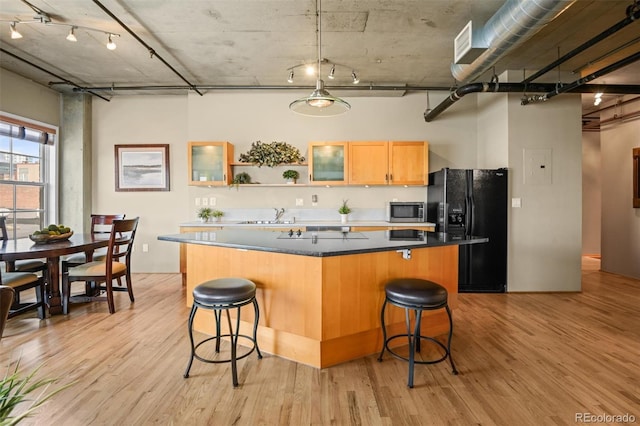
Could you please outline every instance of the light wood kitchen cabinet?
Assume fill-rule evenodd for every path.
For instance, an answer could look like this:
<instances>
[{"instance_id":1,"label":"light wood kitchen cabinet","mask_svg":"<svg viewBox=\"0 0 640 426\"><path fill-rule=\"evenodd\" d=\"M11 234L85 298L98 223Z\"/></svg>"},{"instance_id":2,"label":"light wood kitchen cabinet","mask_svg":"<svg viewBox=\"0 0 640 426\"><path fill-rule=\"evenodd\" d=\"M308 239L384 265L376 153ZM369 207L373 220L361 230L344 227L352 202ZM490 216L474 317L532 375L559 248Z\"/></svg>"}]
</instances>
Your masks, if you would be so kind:
<instances>
[{"instance_id":1,"label":"light wood kitchen cabinet","mask_svg":"<svg viewBox=\"0 0 640 426\"><path fill-rule=\"evenodd\" d=\"M309 181L310 184L331 185L344 185L348 183L348 175L349 155L348 142L310 142L308 147Z\"/></svg>"},{"instance_id":2,"label":"light wood kitchen cabinet","mask_svg":"<svg viewBox=\"0 0 640 426\"><path fill-rule=\"evenodd\" d=\"M385 185L389 183L389 143L386 141L364 141L360 142L349 142L349 184L378 185Z\"/></svg>"},{"instance_id":3,"label":"light wood kitchen cabinet","mask_svg":"<svg viewBox=\"0 0 640 426\"><path fill-rule=\"evenodd\" d=\"M390 184L395 185L428 185L428 175L429 171L428 167L429 161L428 146L428 142L424 141L391 141L389 144L389 176Z\"/></svg>"},{"instance_id":4,"label":"light wood kitchen cabinet","mask_svg":"<svg viewBox=\"0 0 640 426\"><path fill-rule=\"evenodd\" d=\"M188 142L188 179L189 185L216 186L229 185L233 178L230 165L233 160L234 152L233 145L228 142Z\"/></svg>"},{"instance_id":5,"label":"light wood kitchen cabinet","mask_svg":"<svg viewBox=\"0 0 640 426\"><path fill-rule=\"evenodd\" d=\"M348 183L352 185L428 185L428 143L424 141L364 141L362 142L349 142L349 178Z\"/></svg>"}]
</instances>

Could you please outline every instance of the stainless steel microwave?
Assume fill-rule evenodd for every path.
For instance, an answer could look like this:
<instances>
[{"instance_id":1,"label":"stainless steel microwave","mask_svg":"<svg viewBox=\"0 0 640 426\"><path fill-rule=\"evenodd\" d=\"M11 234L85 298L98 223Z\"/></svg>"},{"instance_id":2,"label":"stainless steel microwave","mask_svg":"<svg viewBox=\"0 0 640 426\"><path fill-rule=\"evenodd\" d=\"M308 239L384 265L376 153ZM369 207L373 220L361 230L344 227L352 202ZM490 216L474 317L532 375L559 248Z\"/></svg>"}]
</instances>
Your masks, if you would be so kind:
<instances>
[{"instance_id":1,"label":"stainless steel microwave","mask_svg":"<svg viewBox=\"0 0 640 426\"><path fill-rule=\"evenodd\" d=\"M390 202L387 204L386 215L386 220L389 222L425 222L425 202Z\"/></svg>"}]
</instances>

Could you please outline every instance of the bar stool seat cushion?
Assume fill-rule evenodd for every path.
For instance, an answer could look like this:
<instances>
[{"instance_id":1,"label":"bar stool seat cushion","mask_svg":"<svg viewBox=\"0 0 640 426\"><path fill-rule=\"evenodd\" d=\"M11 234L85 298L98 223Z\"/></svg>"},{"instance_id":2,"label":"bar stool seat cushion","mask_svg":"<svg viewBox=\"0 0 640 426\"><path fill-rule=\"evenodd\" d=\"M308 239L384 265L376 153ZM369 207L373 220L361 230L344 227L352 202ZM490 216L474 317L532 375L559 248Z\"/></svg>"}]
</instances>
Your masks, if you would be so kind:
<instances>
[{"instance_id":1,"label":"bar stool seat cushion","mask_svg":"<svg viewBox=\"0 0 640 426\"><path fill-rule=\"evenodd\" d=\"M386 285L385 289L386 295L390 302L396 302L404 305L421 306L427 309L446 305L447 301L447 290L442 286L438 284L424 279L408 278L402 278L389 281Z\"/></svg>"},{"instance_id":2,"label":"bar stool seat cushion","mask_svg":"<svg viewBox=\"0 0 640 426\"><path fill-rule=\"evenodd\" d=\"M235 303L250 299L255 296L256 286L252 281L242 278L221 278L204 282L194 288L193 293L194 300L205 305L211 305L231 303Z\"/></svg>"}]
</instances>

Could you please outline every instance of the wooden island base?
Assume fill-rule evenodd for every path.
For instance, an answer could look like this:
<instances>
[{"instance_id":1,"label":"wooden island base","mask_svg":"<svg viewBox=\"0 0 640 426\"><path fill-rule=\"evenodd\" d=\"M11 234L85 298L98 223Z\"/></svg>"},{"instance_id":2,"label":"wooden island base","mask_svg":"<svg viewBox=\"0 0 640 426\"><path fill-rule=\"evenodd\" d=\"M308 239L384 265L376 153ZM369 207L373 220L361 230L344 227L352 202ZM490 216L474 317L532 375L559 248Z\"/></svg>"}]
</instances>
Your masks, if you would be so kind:
<instances>
[{"instance_id":1,"label":"wooden island base","mask_svg":"<svg viewBox=\"0 0 640 426\"><path fill-rule=\"evenodd\" d=\"M243 277L254 281L258 288L257 297L260 308L258 339L260 350L318 368L323 368L379 352L382 344L382 334L380 326L380 312L384 297L384 284L392 278L409 277L429 279L444 286L449 291L449 305L453 310L457 305L458 259L458 245L411 249L411 259L403 259L402 253L391 251L323 257L317 257L193 244L186 244L187 256L187 303L191 307L193 288L208 280L225 277ZM448 321L444 310L426 314L423 323L424 334L437 335L448 332ZM405 329L404 310L389 305L387 312L387 325L390 335ZM194 325L195 330L213 335L213 315L211 311L199 310ZM242 333L250 335L253 319L253 309L250 305L242 308ZM405 345L406 341L397 338L398 345Z\"/></svg>"}]
</instances>

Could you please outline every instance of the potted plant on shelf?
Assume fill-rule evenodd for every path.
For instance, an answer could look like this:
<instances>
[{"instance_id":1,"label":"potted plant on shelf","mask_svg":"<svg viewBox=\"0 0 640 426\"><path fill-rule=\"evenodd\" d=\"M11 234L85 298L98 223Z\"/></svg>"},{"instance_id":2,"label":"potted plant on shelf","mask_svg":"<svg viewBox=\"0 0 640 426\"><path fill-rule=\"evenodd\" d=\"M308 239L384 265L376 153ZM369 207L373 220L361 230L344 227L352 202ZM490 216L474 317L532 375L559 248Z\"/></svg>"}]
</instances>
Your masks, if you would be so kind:
<instances>
[{"instance_id":1,"label":"potted plant on shelf","mask_svg":"<svg viewBox=\"0 0 640 426\"><path fill-rule=\"evenodd\" d=\"M238 189L240 184L250 184L252 183L252 179L250 175L246 172L242 172L235 175L232 181L232 185L230 186L235 186L237 190Z\"/></svg>"},{"instance_id":2,"label":"potted plant on shelf","mask_svg":"<svg viewBox=\"0 0 640 426\"><path fill-rule=\"evenodd\" d=\"M207 207L203 207L198 210L197 215L199 219L203 222L208 222L212 216L213 215L213 211L211 208Z\"/></svg>"},{"instance_id":3,"label":"potted plant on shelf","mask_svg":"<svg viewBox=\"0 0 640 426\"><path fill-rule=\"evenodd\" d=\"M341 218L341 223L347 223L348 217L352 210L351 209L348 205L348 200L343 200L342 204L338 210L340 214Z\"/></svg>"},{"instance_id":4,"label":"potted plant on shelf","mask_svg":"<svg viewBox=\"0 0 640 426\"><path fill-rule=\"evenodd\" d=\"M290 184L295 184L297 179L299 178L299 173L298 171L289 169L290 170L285 170L282 175L285 180L286 178L287 183Z\"/></svg>"},{"instance_id":5,"label":"potted plant on shelf","mask_svg":"<svg viewBox=\"0 0 640 426\"><path fill-rule=\"evenodd\" d=\"M221 221L221 219L224 214L221 210L216 210L218 209L211 211L211 218L212 216L215 220L217 222Z\"/></svg>"}]
</instances>

